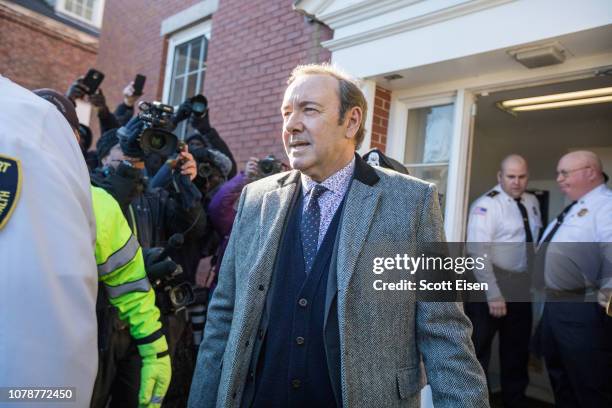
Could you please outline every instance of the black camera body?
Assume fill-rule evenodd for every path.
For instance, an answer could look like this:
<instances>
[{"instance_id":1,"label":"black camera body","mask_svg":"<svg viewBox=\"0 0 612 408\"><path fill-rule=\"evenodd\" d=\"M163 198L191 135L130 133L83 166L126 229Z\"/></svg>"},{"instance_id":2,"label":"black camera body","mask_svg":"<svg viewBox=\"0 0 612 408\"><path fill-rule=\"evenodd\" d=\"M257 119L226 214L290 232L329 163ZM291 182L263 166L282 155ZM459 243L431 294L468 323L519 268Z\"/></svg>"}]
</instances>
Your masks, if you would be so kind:
<instances>
[{"instance_id":1,"label":"black camera body","mask_svg":"<svg viewBox=\"0 0 612 408\"><path fill-rule=\"evenodd\" d=\"M191 115L196 117L200 117L204 116L207 112L208 108L208 103L206 98L201 94L199 94L189 99L191 106Z\"/></svg>"},{"instance_id":2,"label":"black camera body","mask_svg":"<svg viewBox=\"0 0 612 408\"><path fill-rule=\"evenodd\" d=\"M140 110L139 117L143 122L143 130L140 136L140 145L145 155L152 153L157 153L166 158L179 151L179 141L176 135L171 132L174 126L172 121L172 117L174 110L173 106L163 104L157 101L151 102L146 102L142 101L139 105Z\"/></svg>"},{"instance_id":3,"label":"black camera body","mask_svg":"<svg viewBox=\"0 0 612 408\"><path fill-rule=\"evenodd\" d=\"M263 177L265 177L278 173L282 171L282 163L272 155L270 155L258 161L258 168Z\"/></svg>"}]
</instances>

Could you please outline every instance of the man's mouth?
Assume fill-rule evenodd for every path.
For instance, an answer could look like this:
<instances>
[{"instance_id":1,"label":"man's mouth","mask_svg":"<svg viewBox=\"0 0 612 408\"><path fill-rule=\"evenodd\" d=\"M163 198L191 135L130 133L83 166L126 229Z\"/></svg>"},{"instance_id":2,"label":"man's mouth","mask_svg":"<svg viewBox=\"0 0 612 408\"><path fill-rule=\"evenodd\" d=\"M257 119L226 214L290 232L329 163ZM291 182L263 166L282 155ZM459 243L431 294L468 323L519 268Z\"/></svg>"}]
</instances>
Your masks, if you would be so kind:
<instances>
[{"instance_id":1,"label":"man's mouth","mask_svg":"<svg viewBox=\"0 0 612 408\"><path fill-rule=\"evenodd\" d=\"M290 142L289 147L293 149L298 149L306 147L310 145L311 144L305 141L292 141L294 142Z\"/></svg>"}]
</instances>

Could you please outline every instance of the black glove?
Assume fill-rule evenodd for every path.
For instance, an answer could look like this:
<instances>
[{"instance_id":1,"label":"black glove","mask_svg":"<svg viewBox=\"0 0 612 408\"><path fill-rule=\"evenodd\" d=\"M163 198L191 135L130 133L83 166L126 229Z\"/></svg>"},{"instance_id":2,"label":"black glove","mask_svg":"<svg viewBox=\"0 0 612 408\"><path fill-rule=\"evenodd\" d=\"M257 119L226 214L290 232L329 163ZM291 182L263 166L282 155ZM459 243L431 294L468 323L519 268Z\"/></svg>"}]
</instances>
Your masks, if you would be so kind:
<instances>
[{"instance_id":1,"label":"black glove","mask_svg":"<svg viewBox=\"0 0 612 408\"><path fill-rule=\"evenodd\" d=\"M174 114L172 118L172 122L176 125L190 116L192 112L192 105L189 99L182 103Z\"/></svg>"},{"instance_id":2,"label":"black glove","mask_svg":"<svg viewBox=\"0 0 612 408\"><path fill-rule=\"evenodd\" d=\"M72 83L69 88L67 94L66 92L66 97L74 103L76 99L81 99L88 93L88 89L82 82L84 77L80 77Z\"/></svg>"},{"instance_id":3,"label":"black glove","mask_svg":"<svg viewBox=\"0 0 612 408\"><path fill-rule=\"evenodd\" d=\"M125 155L131 157L141 158L145 155L140 145L140 137L144 127L144 123L137 115L129 120L127 124L121 127L117 131L117 135L119 139L120 147Z\"/></svg>"},{"instance_id":4,"label":"black glove","mask_svg":"<svg viewBox=\"0 0 612 408\"><path fill-rule=\"evenodd\" d=\"M147 275L152 283L155 283L156 281L168 276L174 275L179 269L178 265L167 256L164 255L164 248L158 247L151 247L153 248L143 249L143 256Z\"/></svg>"},{"instance_id":5,"label":"black glove","mask_svg":"<svg viewBox=\"0 0 612 408\"><path fill-rule=\"evenodd\" d=\"M105 97L101 89L98 89L96 93L92 95L89 96L89 101L92 105L100 110L103 110L108 111L108 107L106 103Z\"/></svg>"}]
</instances>

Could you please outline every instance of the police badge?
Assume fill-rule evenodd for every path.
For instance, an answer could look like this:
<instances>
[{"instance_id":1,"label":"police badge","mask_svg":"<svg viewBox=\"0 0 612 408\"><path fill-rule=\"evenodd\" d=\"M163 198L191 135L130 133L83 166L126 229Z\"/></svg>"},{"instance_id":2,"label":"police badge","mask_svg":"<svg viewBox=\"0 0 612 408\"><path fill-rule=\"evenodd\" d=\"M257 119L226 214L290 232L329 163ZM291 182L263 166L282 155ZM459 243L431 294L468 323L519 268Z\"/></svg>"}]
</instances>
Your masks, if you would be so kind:
<instances>
[{"instance_id":1,"label":"police badge","mask_svg":"<svg viewBox=\"0 0 612 408\"><path fill-rule=\"evenodd\" d=\"M22 179L21 162L17 159L0 154L0 230L3 229L8 222L15 208L20 195Z\"/></svg>"}]
</instances>

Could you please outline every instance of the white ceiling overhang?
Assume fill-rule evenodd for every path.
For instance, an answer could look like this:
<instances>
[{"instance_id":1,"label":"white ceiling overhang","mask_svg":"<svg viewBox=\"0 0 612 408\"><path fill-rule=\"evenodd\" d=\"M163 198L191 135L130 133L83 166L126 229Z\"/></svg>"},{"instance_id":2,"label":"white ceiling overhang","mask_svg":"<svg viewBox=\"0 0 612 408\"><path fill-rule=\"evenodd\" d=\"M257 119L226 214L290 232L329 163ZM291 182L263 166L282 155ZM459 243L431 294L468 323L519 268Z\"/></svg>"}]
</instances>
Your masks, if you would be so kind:
<instances>
[{"instance_id":1,"label":"white ceiling overhang","mask_svg":"<svg viewBox=\"0 0 612 408\"><path fill-rule=\"evenodd\" d=\"M585 0L580 2L580 7L570 4L561 4L556 0L294 0L294 9L325 24L334 30L334 38L321 44L331 51L333 61L344 67L354 75L364 78L373 78L378 76L480 55L494 51L500 52L507 64L515 63L504 51L523 44L532 43L605 26L612 24L612 9L608 0ZM599 38L600 48L609 49L610 39Z\"/></svg>"}]
</instances>

